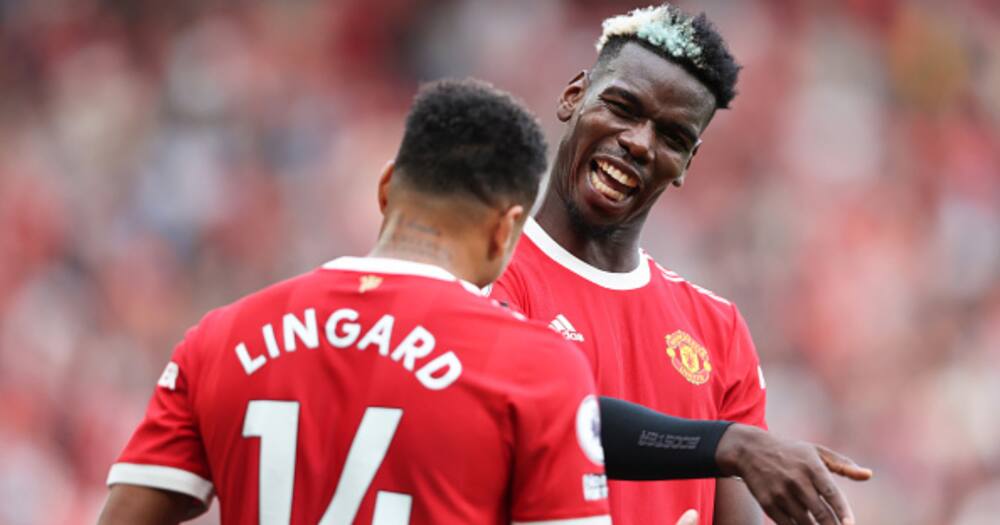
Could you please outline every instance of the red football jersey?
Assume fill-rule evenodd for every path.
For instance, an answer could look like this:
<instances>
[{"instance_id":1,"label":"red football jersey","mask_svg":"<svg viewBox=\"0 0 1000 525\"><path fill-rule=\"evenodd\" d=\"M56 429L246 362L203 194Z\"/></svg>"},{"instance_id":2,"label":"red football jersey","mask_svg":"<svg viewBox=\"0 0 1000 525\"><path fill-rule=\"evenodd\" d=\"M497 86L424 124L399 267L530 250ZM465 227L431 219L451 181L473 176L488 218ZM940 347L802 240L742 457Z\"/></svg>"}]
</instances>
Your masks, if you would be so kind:
<instances>
[{"instance_id":1,"label":"red football jersey","mask_svg":"<svg viewBox=\"0 0 1000 525\"><path fill-rule=\"evenodd\" d=\"M209 313L178 345L155 390L146 415L109 475L108 484L125 483L177 491L207 502L217 493L223 523L299 524L514 523L609 524L597 404L589 366L575 349L547 327L501 307L439 267L390 259L345 257Z\"/></svg>"},{"instance_id":2,"label":"red football jersey","mask_svg":"<svg viewBox=\"0 0 1000 525\"><path fill-rule=\"evenodd\" d=\"M586 264L561 247L534 220L529 220L508 269L493 287L490 295L533 319L545 321L568 340L575 342L591 363L599 394L626 399L678 417L728 420L765 427L765 386L757 355L746 326L735 305L661 267L642 251L638 268L628 273L606 272ZM611 513L616 524L673 524L686 509L698 508L702 524L712 524L715 492L715 479L660 482L633 482L613 481L609 482ZM663 446L660 435L643 436L646 446Z\"/></svg>"}]
</instances>

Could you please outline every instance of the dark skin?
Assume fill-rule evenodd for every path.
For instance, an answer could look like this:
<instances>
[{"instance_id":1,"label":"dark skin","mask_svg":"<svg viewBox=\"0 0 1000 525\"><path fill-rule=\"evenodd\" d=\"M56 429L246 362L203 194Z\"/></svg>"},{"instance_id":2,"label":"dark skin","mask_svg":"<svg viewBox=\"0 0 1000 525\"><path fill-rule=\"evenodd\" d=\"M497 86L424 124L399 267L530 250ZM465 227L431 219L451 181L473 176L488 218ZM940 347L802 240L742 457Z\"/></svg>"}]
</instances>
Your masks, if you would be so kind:
<instances>
[{"instance_id":1,"label":"dark skin","mask_svg":"<svg viewBox=\"0 0 1000 525\"><path fill-rule=\"evenodd\" d=\"M139 486L123 484L117 484L111 487L108 499L98 521L98 525L173 525L196 517L206 511L207 507L199 501L189 496L175 492Z\"/></svg>"},{"instance_id":2,"label":"dark skin","mask_svg":"<svg viewBox=\"0 0 1000 525\"><path fill-rule=\"evenodd\" d=\"M561 245L579 258L606 271L628 272L637 266L638 238L650 210L669 185L682 185L688 168L698 148L698 139L714 114L714 98L704 86L687 72L638 45L628 43L610 64L594 72L580 72L566 88L559 100L557 117L569 127L559 146L547 192L535 219ZM637 187L621 202L615 202L596 191L588 176L597 160L608 162L638 181ZM579 211L579 219L590 227L606 231L604 235L590 235L578 228L568 210L570 205Z\"/></svg>"},{"instance_id":3,"label":"dark skin","mask_svg":"<svg viewBox=\"0 0 1000 525\"><path fill-rule=\"evenodd\" d=\"M581 72L570 82L558 100L557 117L568 126L558 149L546 195L535 218L543 229L566 250L594 267L611 272L628 272L638 266L638 239L652 206L669 186L681 187L700 144L699 138L715 114L715 98L704 85L684 69L635 43L626 44L618 56L589 72ZM855 523L846 499L833 482L830 472L856 480L869 479L871 471L828 449L807 443L786 441L750 426L732 425L720 442L717 460L724 473L743 477L718 479L714 523L718 525L762 524L761 507L778 525ZM598 163L612 166L627 177L630 184L618 184L597 170ZM618 194L600 191L594 177Z\"/></svg>"}]
</instances>

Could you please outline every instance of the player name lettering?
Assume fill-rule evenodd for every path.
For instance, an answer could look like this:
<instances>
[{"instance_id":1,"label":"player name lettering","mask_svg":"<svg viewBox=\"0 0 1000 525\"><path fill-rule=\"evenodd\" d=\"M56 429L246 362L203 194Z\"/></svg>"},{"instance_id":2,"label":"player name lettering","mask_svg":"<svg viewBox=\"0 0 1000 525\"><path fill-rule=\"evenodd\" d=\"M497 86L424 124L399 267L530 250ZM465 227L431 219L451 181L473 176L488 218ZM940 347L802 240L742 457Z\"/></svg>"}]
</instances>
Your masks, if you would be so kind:
<instances>
[{"instance_id":1,"label":"player name lettering","mask_svg":"<svg viewBox=\"0 0 1000 525\"><path fill-rule=\"evenodd\" d=\"M639 446L668 449L691 450L696 448L700 441L700 437L694 436L682 436L667 434L663 434L652 431L642 431L638 443Z\"/></svg>"},{"instance_id":2,"label":"player name lettering","mask_svg":"<svg viewBox=\"0 0 1000 525\"><path fill-rule=\"evenodd\" d=\"M362 352L373 346L377 348L378 354L401 364L403 368L414 373L415 378L425 387L431 390L441 390L455 382L462 373L462 364L453 352L449 351L428 359L435 347L435 337L431 332L419 325L408 332L399 344L391 348L391 343L395 318L390 314L384 314L363 333L357 310L342 308L332 312L325 321L323 333L326 343L335 348L345 349L351 346ZM280 328L282 339L280 348L274 325L268 323L261 330L266 352L252 357L245 342L237 343L235 353L247 375L251 375L284 352L295 352L299 343L309 349L318 349L320 342L320 335L315 308L305 309L301 317L289 312L283 316Z\"/></svg>"}]
</instances>

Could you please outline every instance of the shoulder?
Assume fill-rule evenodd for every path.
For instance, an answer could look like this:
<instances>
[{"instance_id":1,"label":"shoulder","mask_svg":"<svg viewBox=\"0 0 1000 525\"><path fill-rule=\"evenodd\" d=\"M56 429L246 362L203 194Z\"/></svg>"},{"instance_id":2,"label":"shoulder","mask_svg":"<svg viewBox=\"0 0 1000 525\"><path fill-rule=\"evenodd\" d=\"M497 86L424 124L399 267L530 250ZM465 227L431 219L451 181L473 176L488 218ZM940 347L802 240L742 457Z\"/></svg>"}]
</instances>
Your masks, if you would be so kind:
<instances>
[{"instance_id":1,"label":"shoulder","mask_svg":"<svg viewBox=\"0 0 1000 525\"><path fill-rule=\"evenodd\" d=\"M650 256L646 255L654 271L654 278L660 280L662 286L666 288L671 299L676 302L682 313L692 321L692 326L697 326L703 343L710 343L715 348L724 349L724 353L731 361L744 359L756 362L756 352L748 326L736 305L727 299L706 288L690 282L675 272L655 262Z\"/></svg>"},{"instance_id":2,"label":"shoulder","mask_svg":"<svg viewBox=\"0 0 1000 525\"><path fill-rule=\"evenodd\" d=\"M726 319L732 323L738 313L736 307L731 301L709 289L689 281L682 276L655 261L648 253L643 252L651 267L652 278L660 281L662 285L669 290L672 295L682 302L687 303L701 313Z\"/></svg>"},{"instance_id":3,"label":"shoulder","mask_svg":"<svg viewBox=\"0 0 1000 525\"><path fill-rule=\"evenodd\" d=\"M534 275L542 274L551 262L550 258L536 245L528 235L522 235L517 244L514 252L504 273L497 282L512 279L520 280L531 279Z\"/></svg>"},{"instance_id":4,"label":"shoulder","mask_svg":"<svg viewBox=\"0 0 1000 525\"><path fill-rule=\"evenodd\" d=\"M266 324L277 313L284 313L287 305L294 297L306 294L321 294L319 282L328 277L316 269L308 272L274 283L207 312L187 333L185 339L191 344L195 343L204 344L220 337L226 338L241 327L252 324L257 325Z\"/></svg>"}]
</instances>

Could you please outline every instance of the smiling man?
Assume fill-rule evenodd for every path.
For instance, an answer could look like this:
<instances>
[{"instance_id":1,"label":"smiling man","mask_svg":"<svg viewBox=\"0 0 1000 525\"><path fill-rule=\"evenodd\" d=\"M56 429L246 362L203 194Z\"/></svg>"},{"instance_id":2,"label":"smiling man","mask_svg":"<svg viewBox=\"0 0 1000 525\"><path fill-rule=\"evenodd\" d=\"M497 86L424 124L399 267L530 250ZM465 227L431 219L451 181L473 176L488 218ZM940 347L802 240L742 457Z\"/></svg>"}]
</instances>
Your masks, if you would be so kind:
<instances>
[{"instance_id":1,"label":"smiling man","mask_svg":"<svg viewBox=\"0 0 1000 525\"><path fill-rule=\"evenodd\" d=\"M765 429L765 382L747 326L734 304L662 267L639 248L639 237L650 210L668 186L681 187L704 132L717 110L727 108L734 97L739 68L722 39L704 15L692 17L669 5L637 10L605 21L596 66L574 77L559 98L557 116L566 126L542 205L533 220L529 220L510 267L492 288L491 295L533 318L544 321L580 347L590 361L600 394L632 401L672 415L700 419L723 419ZM802 484L783 493L767 483L753 483L755 467L742 474L748 483L732 478L648 482L612 481L609 488L612 516L618 524L662 523L689 507L699 509L704 523L744 524L761 523L762 515L747 489L748 485L769 515L779 523L835 523L828 506L839 493L832 483L814 470ZM684 448L684 442L644 431L633 444L644 450ZM839 513L845 524L852 519Z\"/></svg>"}]
</instances>

